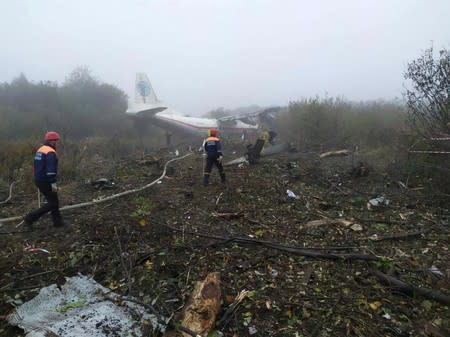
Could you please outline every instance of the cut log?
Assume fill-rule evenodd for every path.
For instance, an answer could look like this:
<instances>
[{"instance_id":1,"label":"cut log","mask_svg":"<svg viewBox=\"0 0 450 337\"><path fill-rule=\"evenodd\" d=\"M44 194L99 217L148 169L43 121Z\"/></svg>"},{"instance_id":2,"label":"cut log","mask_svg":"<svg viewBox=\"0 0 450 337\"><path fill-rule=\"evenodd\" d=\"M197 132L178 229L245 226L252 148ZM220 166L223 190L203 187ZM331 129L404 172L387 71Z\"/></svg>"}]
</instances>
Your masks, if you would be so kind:
<instances>
[{"instance_id":1,"label":"cut log","mask_svg":"<svg viewBox=\"0 0 450 337\"><path fill-rule=\"evenodd\" d=\"M214 327L218 313L220 309L221 292L220 285L220 273L209 273L202 282L197 282L189 299L182 311L180 321L182 326L194 332L200 336L206 336L210 330ZM191 337L191 335L185 332L178 332L170 331L164 334L164 337L180 336L187 337Z\"/></svg>"}]
</instances>

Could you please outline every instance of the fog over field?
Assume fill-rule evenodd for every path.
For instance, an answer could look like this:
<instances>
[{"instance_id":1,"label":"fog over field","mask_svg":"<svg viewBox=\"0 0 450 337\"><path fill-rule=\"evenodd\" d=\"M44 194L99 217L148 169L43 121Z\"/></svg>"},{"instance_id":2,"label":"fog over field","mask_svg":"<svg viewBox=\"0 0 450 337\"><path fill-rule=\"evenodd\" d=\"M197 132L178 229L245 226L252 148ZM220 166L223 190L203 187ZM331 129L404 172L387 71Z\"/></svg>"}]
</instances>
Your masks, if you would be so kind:
<instances>
[{"instance_id":1,"label":"fog over field","mask_svg":"<svg viewBox=\"0 0 450 337\"><path fill-rule=\"evenodd\" d=\"M23 72L30 81L50 80L62 83L70 72L79 65L87 65L95 76L122 89L133 98L135 72L147 72L157 95L181 111L194 115L199 115L218 107L232 108L251 104L268 105L287 105L289 101L317 95L344 96L351 100L391 99L402 96L406 64L432 45L437 49L450 47L450 2L446 0L422 1L417 0L403 1L305 1L290 0L282 1L215 1L205 0L183 1L86 1L29 1L20 0L0 2L0 38L2 42L0 57L0 82L8 82Z\"/></svg>"}]
</instances>

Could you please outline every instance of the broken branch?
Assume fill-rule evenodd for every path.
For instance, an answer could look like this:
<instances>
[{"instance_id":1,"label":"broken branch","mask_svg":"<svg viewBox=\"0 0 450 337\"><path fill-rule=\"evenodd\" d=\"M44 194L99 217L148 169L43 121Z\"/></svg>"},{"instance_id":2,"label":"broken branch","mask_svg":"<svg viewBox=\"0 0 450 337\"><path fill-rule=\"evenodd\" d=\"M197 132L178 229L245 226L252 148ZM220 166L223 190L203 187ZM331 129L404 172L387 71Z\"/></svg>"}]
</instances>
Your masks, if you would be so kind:
<instances>
[{"instance_id":1,"label":"broken branch","mask_svg":"<svg viewBox=\"0 0 450 337\"><path fill-rule=\"evenodd\" d=\"M410 296L414 296L416 294L422 295L426 298L431 299L446 305L450 305L450 297L442 293L435 290L424 288L419 287L402 281L393 277L383 273L375 268L371 268L370 271L373 275L377 276L380 279L385 283Z\"/></svg>"},{"instance_id":2,"label":"broken branch","mask_svg":"<svg viewBox=\"0 0 450 337\"><path fill-rule=\"evenodd\" d=\"M300 248L282 245L268 241L238 237L224 237L206 234L204 234L197 232L184 231L184 233L196 236L205 237L223 241L228 242L232 242L244 244L254 244L264 246L270 248L303 256L336 260L354 260L377 261L379 260L379 256L356 253L339 254L337 253L323 253L318 251L310 250L307 248ZM182 232L182 230L171 226L167 224L161 224L175 231Z\"/></svg>"},{"instance_id":3,"label":"broken branch","mask_svg":"<svg viewBox=\"0 0 450 337\"><path fill-rule=\"evenodd\" d=\"M373 236L369 237L370 240L375 241L397 240L398 240L411 237L419 236L423 234L425 234L431 231L429 228L428 230L411 232L398 233L396 234L383 236L379 236L375 234Z\"/></svg>"}]
</instances>

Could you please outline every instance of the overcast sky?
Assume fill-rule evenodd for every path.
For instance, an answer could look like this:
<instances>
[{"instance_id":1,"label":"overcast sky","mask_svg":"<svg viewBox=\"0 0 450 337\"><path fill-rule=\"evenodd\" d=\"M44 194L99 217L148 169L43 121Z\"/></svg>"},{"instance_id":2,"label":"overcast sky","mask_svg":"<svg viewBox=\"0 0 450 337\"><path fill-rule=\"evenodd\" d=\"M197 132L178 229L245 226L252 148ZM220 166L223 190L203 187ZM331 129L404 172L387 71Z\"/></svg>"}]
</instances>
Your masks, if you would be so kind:
<instances>
[{"instance_id":1,"label":"overcast sky","mask_svg":"<svg viewBox=\"0 0 450 337\"><path fill-rule=\"evenodd\" d=\"M450 0L185 0L0 0L0 82L10 81L22 72L32 81L49 80L62 83L71 70L80 65L88 65L95 76L103 81L117 85L133 99L135 72L147 72L158 97L182 112L197 115L218 107L232 108L251 104L266 105L286 105L289 101L317 95L342 96L352 100L389 99L402 96L403 73L407 63L418 56L433 43L436 48L450 48Z\"/></svg>"}]
</instances>

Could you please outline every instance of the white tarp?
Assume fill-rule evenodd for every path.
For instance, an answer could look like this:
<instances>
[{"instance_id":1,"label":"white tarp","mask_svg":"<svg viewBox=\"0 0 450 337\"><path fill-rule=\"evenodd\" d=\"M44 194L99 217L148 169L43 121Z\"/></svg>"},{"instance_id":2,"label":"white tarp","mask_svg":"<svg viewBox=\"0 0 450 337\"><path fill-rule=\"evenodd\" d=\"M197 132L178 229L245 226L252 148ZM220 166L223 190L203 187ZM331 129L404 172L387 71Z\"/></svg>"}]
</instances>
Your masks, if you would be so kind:
<instances>
[{"instance_id":1,"label":"white tarp","mask_svg":"<svg viewBox=\"0 0 450 337\"><path fill-rule=\"evenodd\" d=\"M81 275L65 279L66 283L60 288L55 284L42 288L37 296L31 300L16 308L7 318L10 324L22 328L26 333L26 337L44 337L49 330L61 337L102 337L109 336L137 337L142 336L142 325L145 320L162 331L162 327L158 325L156 318L152 315L147 314L142 306L125 300L125 305L117 306L113 301L105 299L105 294L110 298L116 298L117 295L86 276Z\"/></svg>"}]
</instances>

